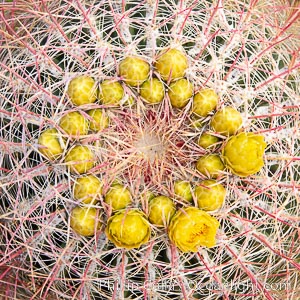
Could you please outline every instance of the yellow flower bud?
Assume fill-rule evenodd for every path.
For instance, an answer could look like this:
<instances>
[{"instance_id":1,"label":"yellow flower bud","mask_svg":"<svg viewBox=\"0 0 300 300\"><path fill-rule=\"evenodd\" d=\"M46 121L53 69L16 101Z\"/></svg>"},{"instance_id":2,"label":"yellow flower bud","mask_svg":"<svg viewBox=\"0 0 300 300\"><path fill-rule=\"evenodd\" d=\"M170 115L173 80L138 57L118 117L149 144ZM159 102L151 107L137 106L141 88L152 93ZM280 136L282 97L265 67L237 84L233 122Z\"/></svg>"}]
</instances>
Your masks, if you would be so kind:
<instances>
[{"instance_id":1,"label":"yellow flower bud","mask_svg":"<svg viewBox=\"0 0 300 300\"><path fill-rule=\"evenodd\" d=\"M40 152L48 158L48 159L53 160L57 159L63 153L63 149L60 143L59 138L59 133L56 129L52 128L53 129L47 129L41 133L41 134L38 139L39 149Z\"/></svg>"},{"instance_id":2,"label":"yellow flower bud","mask_svg":"<svg viewBox=\"0 0 300 300\"><path fill-rule=\"evenodd\" d=\"M145 101L151 104L155 104L160 102L163 100L165 93L164 87L163 83L156 78L152 78L152 79L145 81L142 85L140 89L140 94Z\"/></svg>"},{"instance_id":3,"label":"yellow flower bud","mask_svg":"<svg viewBox=\"0 0 300 300\"><path fill-rule=\"evenodd\" d=\"M170 81L175 80L180 78L184 76L187 68L188 68L188 62L187 58L184 53L176 49L168 49L170 50L165 50L161 52L158 56L158 58L155 64L155 67L158 72L163 80L166 81L170 78L172 80Z\"/></svg>"},{"instance_id":4,"label":"yellow flower bud","mask_svg":"<svg viewBox=\"0 0 300 300\"><path fill-rule=\"evenodd\" d=\"M176 108L183 108L188 102L190 97L192 97L193 91L193 85L188 80L183 78L171 83L169 89L168 93L172 106Z\"/></svg>"},{"instance_id":5,"label":"yellow flower bud","mask_svg":"<svg viewBox=\"0 0 300 300\"><path fill-rule=\"evenodd\" d=\"M195 95L193 99L193 103L192 112L197 115L203 117L205 117L212 111L216 108L218 101L218 96L213 89L204 89L195 94Z\"/></svg>"},{"instance_id":6,"label":"yellow flower bud","mask_svg":"<svg viewBox=\"0 0 300 300\"><path fill-rule=\"evenodd\" d=\"M225 165L231 170L231 172L239 176L244 177L251 175L256 173L263 167L264 163L263 159L264 151L267 145L264 141L264 137L260 135L256 135L252 133L247 133L243 132L235 136L230 137L227 142L226 146L223 148L222 153Z\"/></svg>"},{"instance_id":7,"label":"yellow flower bud","mask_svg":"<svg viewBox=\"0 0 300 300\"><path fill-rule=\"evenodd\" d=\"M176 209L174 203L169 197L163 196L157 196L152 199L149 203L149 215L148 217L150 222L158 226L168 225L169 222L171 217L175 214Z\"/></svg>"},{"instance_id":8,"label":"yellow flower bud","mask_svg":"<svg viewBox=\"0 0 300 300\"><path fill-rule=\"evenodd\" d=\"M67 93L71 100L73 104L78 106L80 105L92 103L96 101L97 97L97 87L95 82L93 78L92 77L83 75L84 76L79 76L71 80L68 87Z\"/></svg>"},{"instance_id":9,"label":"yellow flower bud","mask_svg":"<svg viewBox=\"0 0 300 300\"><path fill-rule=\"evenodd\" d=\"M110 80L105 80L100 84L99 93L99 97L101 101L103 104L116 105L120 105L120 103L124 95L124 90L122 86L119 82Z\"/></svg>"},{"instance_id":10,"label":"yellow flower bud","mask_svg":"<svg viewBox=\"0 0 300 300\"><path fill-rule=\"evenodd\" d=\"M109 117L105 115L105 113L103 110L99 109L92 109L87 112L90 117L91 115L92 120L90 122L90 129L94 131L100 131L108 127L109 125Z\"/></svg>"},{"instance_id":11,"label":"yellow flower bud","mask_svg":"<svg viewBox=\"0 0 300 300\"><path fill-rule=\"evenodd\" d=\"M206 211L212 211L221 208L224 202L226 194L226 190L222 185L218 183L214 180L205 180L200 183L200 185L195 188L194 193L196 199L198 204L198 207Z\"/></svg>"},{"instance_id":12,"label":"yellow flower bud","mask_svg":"<svg viewBox=\"0 0 300 300\"><path fill-rule=\"evenodd\" d=\"M148 78L150 70L150 65L145 61L139 58L133 57L127 57L121 62L119 66L119 70L120 76L122 76L124 81L129 85L134 87L142 84Z\"/></svg>"},{"instance_id":13,"label":"yellow flower bud","mask_svg":"<svg viewBox=\"0 0 300 300\"><path fill-rule=\"evenodd\" d=\"M115 184L110 187L110 188L105 197L104 201L111 206L113 210L119 210L124 208L132 202L131 194L128 188L120 184Z\"/></svg>"},{"instance_id":14,"label":"yellow flower bud","mask_svg":"<svg viewBox=\"0 0 300 300\"><path fill-rule=\"evenodd\" d=\"M197 170L204 175L208 177L215 178L216 178L221 174L220 171L224 170L225 167L219 155L213 154L209 155L206 155L199 158L196 165Z\"/></svg>"},{"instance_id":15,"label":"yellow flower bud","mask_svg":"<svg viewBox=\"0 0 300 300\"><path fill-rule=\"evenodd\" d=\"M226 107L221 110L220 110L212 117L211 122L211 127L217 132L224 135L229 136L235 134L241 126L242 124L242 117L240 113L235 109L232 107Z\"/></svg>"},{"instance_id":16,"label":"yellow flower bud","mask_svg":"<svg viewBox=\"0 0 300 300\"><path fill-rule=\"evenodd\" d=\"M102 191L102 184L100 180L95 176L91 175L88 175L83 177L77 178L76 183L75 181L73 193L76 200L80 200L83 203L87 204L91 203L94 204L97 202L101 195Z\"/></svg>"},{"instance_id":17,"label":"yellow flower bud","mask_svg":"<svg viewBox=\"0 0 300 300\"><path fill-rule=\"evenodd\" d=\"M109 240L111 241L118 247L129 249L135 248L139 248L143 244L147 243L150 237L151 230L148 222L144 213L141 211L134 209L130 210L123 210L118 212L114 215L108 219L107 226L105 232Z\"/></svg>"},{"instance_id":18,"label":"yellow flower bud","mask_svg":"<svg viewBox=\"0 0 300 300\"><path fill-rule=\"evenodd\" d=\"M168 234L171 241L183 252L197 252L200 246L211 247L215 246L216 242L216 233L219 226L219 222L215 218L211 216L207 213L197 208L193 207L189 207L182 210L178 211L172 219L169 226L169 230Z\"/></svg>"},{"instance_id":19,"label":"yellow flower bud","mask_svg":"<svg viewBox=\"0 0 300 300\"><path fill-rule=\"evenodd\" d=\"M81 113L77 112L69 112L60 119L59 125L68 135L77 136L82 135L86 135L88 132L89 126L89 122L85 119Z\"/></svg>"},{"instance_id":20,"label":"yellow flower bud","mask_svg":"<svg viewBox=\"0 0 300 300\"><path fill-rule=\"evenodd\" d=\"M174 194L179 197L179 198L184 200L188 202L192 202L193 198L191 190L191 186L189 182L187 181L176 181L174 184Z\"/></svg>"},{"instance_id":21,"label":"yellow flower bud","mask_svg":"<svg viewBox=\"0 0 300 300\"><path fill-rule=\"evenodd\" d=\"M81 174L85 173L92 168L93 168L95 160L94 155L90 149L88 147L80 145L77 145L70 149L67 154L65 158L65 161L70 169L71 173L75 173Z\"/></svg>"},{"instance_id":22,"label":"yellow flower bud","mask_svg":"<svg viewBox=\"0 0 300 300\"><path fill-rule=\"evenodd\" d=\"M219 142L219 138L215 136L208 133L204 133L199 137L198 144L199 146L205 149L209 148L213 148L213 144L214 145Z\"/></svg>"},{"instance_id":23,"label":"yellow flower bud","mask_svg":"<svg viewBox=\"0 0 300 300\"><path fill-rule=\"evenodd\" d=\"M95 232L101 228L101 224L97 216L97 212L96 208L88 207L81 207L77 206L71 211L70 218L70 225L73 230L78 234L84 236L91 236L95 234Z\"/></svg>"}]
</instances>

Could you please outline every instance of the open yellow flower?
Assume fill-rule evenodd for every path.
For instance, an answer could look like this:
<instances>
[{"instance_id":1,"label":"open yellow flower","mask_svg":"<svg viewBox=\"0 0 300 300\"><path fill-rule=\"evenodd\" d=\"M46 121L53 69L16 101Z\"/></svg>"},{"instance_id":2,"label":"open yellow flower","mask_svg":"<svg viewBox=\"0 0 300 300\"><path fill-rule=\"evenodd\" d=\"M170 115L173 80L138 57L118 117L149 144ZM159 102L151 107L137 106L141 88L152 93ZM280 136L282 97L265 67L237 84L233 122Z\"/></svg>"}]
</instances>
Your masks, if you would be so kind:
<instances>
[{"instance_id":1,"label":"open yellow flower","mask_svg":"<svg viewBox=\"0 0 300 300\"><path fill-rule=\"evenodd\" d=\"M132 209L130 210L122 210L117 213L108 219L107 226L105 232L109 240L111 240L117 247L129 249L135 248L139 248L143 244L147 243L150 237L151 232L149 223L146 218L145 214L143 212L136 209Z\"/></svg>"},{"instance_id":2,"label":"open yellow flower","mask_svg":"<svg viewBox=\"0 0 300 300\"><path fill-rule=\"evenodd\" d=\"M258 135L251 133L243 133L233 136L228 140L226 145L222 151L223 160L225 164L231 171L233 173L239 176L244 177L257 173L262 167L264 163L263 159L264 151L267 145L264 141L264 136Z\"/></svg>"},{"instance_id":3,"label":"open yellow flower","mask_svg":"<svg viewBox=\"0 0 300 300\"><path fill-rule=\"evenodd\" d=\"M200 246L211 247L215 246L216 242L215 238L217 230L219 226L219 222L215 218L211 216L207 213L195 207L189 207L182 210L178 211L175 215L171 220L168 233L170 240L183 252L197 252Z\"/></svg>"}]
</instances>

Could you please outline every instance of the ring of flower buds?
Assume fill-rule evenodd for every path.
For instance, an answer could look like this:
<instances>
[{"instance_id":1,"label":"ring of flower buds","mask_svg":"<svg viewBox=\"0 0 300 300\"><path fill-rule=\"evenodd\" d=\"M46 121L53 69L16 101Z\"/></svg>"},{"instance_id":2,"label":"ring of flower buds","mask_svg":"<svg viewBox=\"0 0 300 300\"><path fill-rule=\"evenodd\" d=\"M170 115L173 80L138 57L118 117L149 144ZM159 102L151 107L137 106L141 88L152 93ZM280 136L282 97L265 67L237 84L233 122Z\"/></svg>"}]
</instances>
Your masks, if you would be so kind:
<instances>
[{"instance_id":1,"label":"ring of flower buds","mask_svg":"<svg viewBox=\"0 0 300 300\"><path fill-rule=\"evenodd\" d=\"M197 131L203 127L207 127L206 122L210 119L210 131L204 130L198 139L198 146L207 153L199 158L195 167L201 177L208 178L197 184L194 191L190 182L185 180L174 181L174 192L172 196L181 205L196 205L200 208L189 206L176 211L176 202L164 195L156 196L151 193L149 197L148 216L143 212L136 209L128 208L132 203L131 191L120 183L114 183L103 197L105 203L110 206L113 214L108 220L105 232L108 239L118 247L130 249L139 247L149 241L151 233L151 226L156 227L167 226L170 240L183 252L196 252L200 246L213 247L216 243L216 233L220 223L205 211L220 209L224 203L227 188L213 179L220 178L228 171L242 177L254 174L262 168L264 152L266 145L262 136L251 133L241 132L242 116L235 108L228 106L218 109L218 95L212 88L204 88L194 93L194 85L185 77L188 66L188 59L182 50L170 48L159 52L151 72L150 63L140 57L130 56L123 59L118 66L119 80L106 79L98 85L92 77L83 75L73 78L68 85L67 94L72 104L77 107L93 103L99 98L101 104L116 107L133 101L132 96L125 95L125 90L134 89L148 105L157 105L163 101L166 94L171 106L175 109L183 109L190 101L193 124ZM110 121L105 109L96 108L84 111L71 111L62 116L59 122L60 131L51 127L42 132L38 140L40 153L50 161L58 160L66 151L64 139L76 137L77 141L90 131L96 132L104 130L109 126ZM73 190L73 197L84 205L97 205L97 201L102 199L102 183L98 177L91 174L76 178ZM70 225L77 234L91 237L101 226L97 220L98 210L94 207L83 207L77 206L70 213ZM79 144L74 146L66 152L64 161L72 174L84 174L94 166L95 158L90 148ZM152 72L156 77L149 77Z\"/></svg>"}]
</instances>

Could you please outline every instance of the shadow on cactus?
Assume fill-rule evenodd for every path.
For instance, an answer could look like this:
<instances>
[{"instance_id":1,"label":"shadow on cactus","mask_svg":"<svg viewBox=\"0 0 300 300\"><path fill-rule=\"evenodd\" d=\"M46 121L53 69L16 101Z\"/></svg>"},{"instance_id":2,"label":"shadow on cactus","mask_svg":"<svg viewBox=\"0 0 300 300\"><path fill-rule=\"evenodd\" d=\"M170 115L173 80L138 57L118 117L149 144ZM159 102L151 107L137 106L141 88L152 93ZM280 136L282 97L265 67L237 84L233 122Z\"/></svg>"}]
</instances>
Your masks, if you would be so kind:
<instances>
[{"instance_id":1,"label":"shadow on cactus","mask_svg":"<svg viewBox=\"0 0 300 300\"><path fill-rule=\"evenodd\" d=\"M0 295L5 299L249 299L296 299L297 273L299 269L298 204L300 172L298 161L300 145L296 130L299 126L299 66L297 30L299 12L290 4L275 0L271 3L262 1L257 3L196 1L155 2L121 1L92 3L88 0L79 3L59 2L21 4L6 2L2 18L5 35L0 59L3 69L0 79L1 126L0 245Z\"/></svg>"}]
</instances>

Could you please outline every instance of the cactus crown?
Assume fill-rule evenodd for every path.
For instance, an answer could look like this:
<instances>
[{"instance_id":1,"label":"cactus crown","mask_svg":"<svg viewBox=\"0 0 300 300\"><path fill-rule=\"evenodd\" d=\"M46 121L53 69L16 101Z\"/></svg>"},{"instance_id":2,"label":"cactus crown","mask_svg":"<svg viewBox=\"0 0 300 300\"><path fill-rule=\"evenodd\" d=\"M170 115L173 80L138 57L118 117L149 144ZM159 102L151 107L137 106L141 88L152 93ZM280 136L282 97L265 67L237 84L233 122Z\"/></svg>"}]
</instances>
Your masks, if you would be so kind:
<instances>
[{"instance_id":1,"label":"cactus crown","mask_svg":"<svg viewBox=\"0 0 300 300\"><path fill-rule=\"evenodd\" d=\"M296 299L297 274L299 255L299 239L296 225L299 220L299 161L300 143L297 134L299 126L300 63L299 56L299 1L176 1L62 1L4 1L1 15L0 90L0 255L0 295L9 299L216 299L220 297L248 299L253 295L259 299ZM194 167L198 159L208 154L219 155L224 166L216 180L226 188L226 199L217 211L206 211L207 223L193 220L198 202L193 188L208 178ZM244 165L237 163L239 153L231 150L240 131L264 137L267 144L264 159L259 171L243 156ZM150 197L163 194L173 199L177 210L168 227L157 228L147 220ZM71 191L77 179L89 172L101 180L101 196L97 191L96 201L80 204ZM132 200L125 210L114 212L103 197L116 179L130 187ZM218 117L217 127L211 126L212 116L226 107L232 107L240 113L243 121L233 128L233 137L229 142ZM160 81L158 94L162 89L168 96L149 98L148 92L141 97L141 84L149 78L156 78ZM217 96L211 95L213 101L199 109L193 96L207 89L213 90ZM209 132L219 140L219 146L205 149L197 144L203 132ZM174 182L190 182L192 189L186 200L175 192ZM87 127L94 115L87 113L96 108L110 121L94 121L95 129ZM75 88L73 79L83 75L85 81L80 80L81 88ZM54 133L39 140L43 132L51 128ZM183 232L190 210L189 223L196 225ZM141 230L131 229L130 224L139 224ZM128 228L123 223L129 211ZM115 82L111 85L99 86L104 82ZM179 96L171 92L177 89L181 92ZM170 60L179 64L171 68ZM123 70L124 65L131 66L130 70ZM51 146L49 152L41 150ZM185 83L186 91L180 83Z\"/></svg>"}]
</instances>

